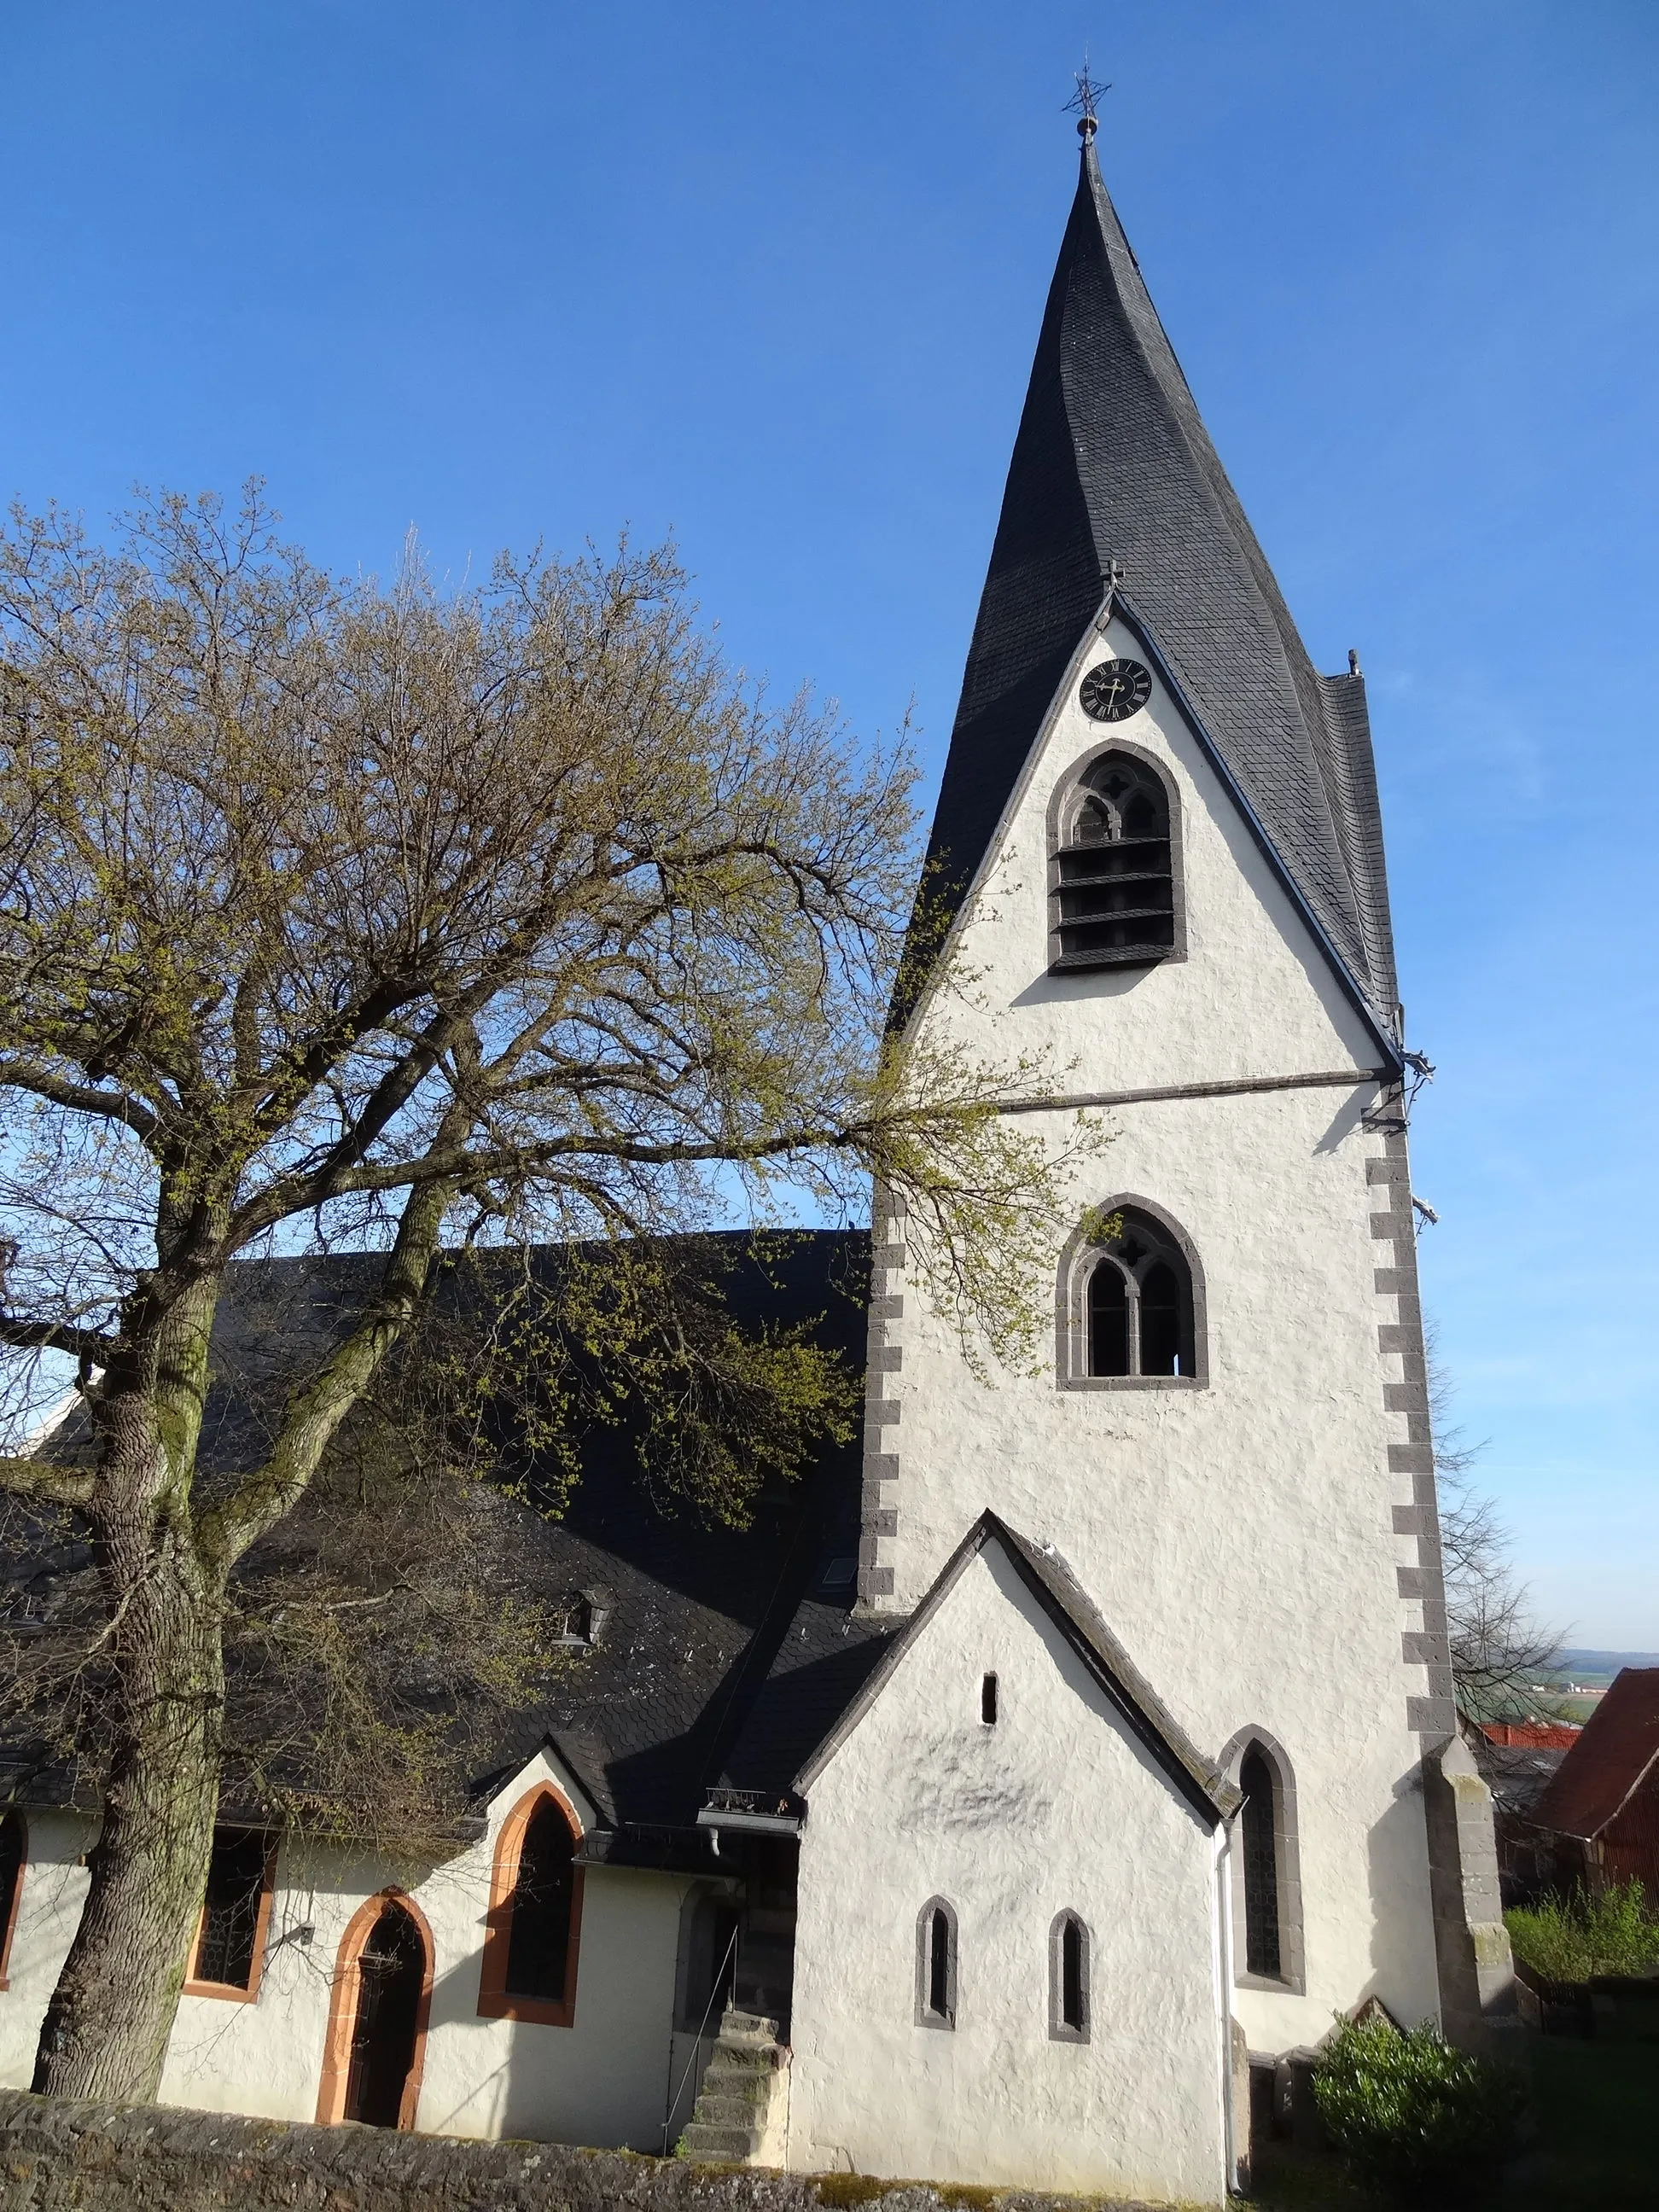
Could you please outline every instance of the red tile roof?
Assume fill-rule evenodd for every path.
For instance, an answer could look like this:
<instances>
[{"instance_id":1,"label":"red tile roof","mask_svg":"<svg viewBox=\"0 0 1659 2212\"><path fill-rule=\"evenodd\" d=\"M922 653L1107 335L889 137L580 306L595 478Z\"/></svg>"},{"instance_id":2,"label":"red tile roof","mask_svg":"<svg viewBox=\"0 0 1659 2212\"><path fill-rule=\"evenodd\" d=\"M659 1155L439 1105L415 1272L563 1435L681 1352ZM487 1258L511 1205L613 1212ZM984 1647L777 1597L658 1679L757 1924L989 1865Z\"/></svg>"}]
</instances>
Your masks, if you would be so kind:
<instances>
[{"instance_id":1,"label":"red tile roof","mask_svg":"<svg viewBox=\"0 0 1659 2212\"><path fill-rule=\"evenodd\" d=\"M1480 1723L1482 1732L1491 1744L1509 1747L1570 1750L1583 1732L1579 1724L1559 1723L1523 1722L1490 1722Z\"/></svg>"},{"instance_id":2,"label":"red tile roof","mask_svg":"<svg viewBox=\"0 0 1659 2212\"><path fill-rule=\"evenodd\" d=\"M1578 1838L1593 1838L1614 1818L1659 1755L1659 1668L1626 1668L1615 1678L1533 1811L1536 1825Z\"/></svg>"}]
</instances>

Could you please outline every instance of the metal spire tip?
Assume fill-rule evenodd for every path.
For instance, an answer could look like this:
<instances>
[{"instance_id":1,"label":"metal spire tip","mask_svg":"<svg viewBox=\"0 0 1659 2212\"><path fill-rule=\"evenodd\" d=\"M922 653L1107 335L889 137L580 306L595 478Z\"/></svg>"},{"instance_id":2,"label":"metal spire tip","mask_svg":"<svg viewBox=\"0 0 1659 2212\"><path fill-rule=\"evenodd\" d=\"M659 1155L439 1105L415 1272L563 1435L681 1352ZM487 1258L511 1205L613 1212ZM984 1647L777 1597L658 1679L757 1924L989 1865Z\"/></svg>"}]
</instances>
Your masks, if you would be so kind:
<instances>
[{"instance_id":1,"label":"metal spire tip","mask_svg":"<svg viewBox=\"0 0 1659 2212\"><path fill-rule=\"evenodd\" d=\"M1074 75L1075 94L1061 112L1078 113L1077 131L1085 146L1092 141L1097 128L1097 104L1100 98L1112 88L1109 82L1101 82L1091 78L1086 52L1083 70Z\"/></svg>"}]
</instances>

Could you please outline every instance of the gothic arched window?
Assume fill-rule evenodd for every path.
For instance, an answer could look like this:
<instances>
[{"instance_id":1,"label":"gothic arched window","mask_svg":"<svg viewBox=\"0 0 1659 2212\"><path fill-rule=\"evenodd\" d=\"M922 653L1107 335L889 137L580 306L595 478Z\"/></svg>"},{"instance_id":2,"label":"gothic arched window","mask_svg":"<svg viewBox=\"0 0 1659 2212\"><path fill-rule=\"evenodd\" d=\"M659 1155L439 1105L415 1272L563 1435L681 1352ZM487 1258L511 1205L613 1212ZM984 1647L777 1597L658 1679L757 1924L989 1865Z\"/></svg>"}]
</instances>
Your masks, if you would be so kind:
<instances>
[{"instance_id":1,"label":"gothic arched window","mask_svg":"<svg viewBox=\"0 0 1659 2212\"><path fill-rule=\"evenodd\" d=\"M478 2003L479 2014L567 2027L573 2022L583 1878L574 1858L581 1832L563 1795L547 1784L521 1801L504 1822L496 1850Z\"/></svg>"},{"instance_id":2,"label":"gothic arched window","mask_svg":"<svg viewBox=\"0 0 1659 2212\"><path fill-rule=\"evenodd\" d=\"M1057 1304L1056 1381L1062 1389L1202 1387L1207 1380L1205 1289L1199 1257L1183 1230L1151 1200L1123 1194L1093 1206L1064 1247L1060 1259Z\"/></svg>"},{"instance_id":3,"label":"gothic arched window","mask_svg":"<svg viewBox=\"0 0 1659 2212\"><path fill-rule=\"evenodd\" d=\"M1053 2039L1082 2042L1089 2040L1091 2012L1089 1933L1085 1923L1074 1911L1062 1911L1051 1925L1049 1954L1049 2029Z\"/></svg>"},{"instance_id":4,"label":"gothic arched window","mask_svg":"<svg viewBox=\"0 0 1659 2212\"><path fill-rule=\"evenodd\" d=\"M1299 1990L1304 1985L1299 1869L1294 1780L1289 1761L1282 1749L1259 1729L1242 1731L1224 1754L1223 1765L1243 1795L1243 1802L1235 1819L1232 1849L1235 1969L1243 1982Z\"/></svg>"},{"instance_id":5,"label":"gothic arched window","mask_svg":"<svg viewBox=\"0 0 1659 2212\"><path fill-rule=\"evenodd\" d=\"M1191 1275L1183 1253L1166 1231L1144 1213L1126 1207L1116 1213L1117 1233L1092 1249L1086 1286L1088 1376L1100 1377L1196 1376L1195 1340Z\"/></svg>"},{"instance_id":6,"label":"gothic arched window","mask_svg":"<svg viewBox=\"0 0 1659 2212\"><path fill-rule=\"evenodd\" d=\"M1148 759L1115 748L1094 758L1060 797L1051 872L1051 969L1054 971L1151 965L1177 950L1177 901L1171 799L1164 778Z\"/></svg>"},{"instance_id":7,"label":"gothic arched window","mask_svg":"<svg viewBox=\"0 0 1659 2212\"><path fill-rule=\"evenodd\" d=\"M957 1980L957 1927L955 1911L944 1899L934 1897L922 1907L916 1923L916 2019L919 2024L952 2030L956 2025Z\"/></svg>"}]
</instances>

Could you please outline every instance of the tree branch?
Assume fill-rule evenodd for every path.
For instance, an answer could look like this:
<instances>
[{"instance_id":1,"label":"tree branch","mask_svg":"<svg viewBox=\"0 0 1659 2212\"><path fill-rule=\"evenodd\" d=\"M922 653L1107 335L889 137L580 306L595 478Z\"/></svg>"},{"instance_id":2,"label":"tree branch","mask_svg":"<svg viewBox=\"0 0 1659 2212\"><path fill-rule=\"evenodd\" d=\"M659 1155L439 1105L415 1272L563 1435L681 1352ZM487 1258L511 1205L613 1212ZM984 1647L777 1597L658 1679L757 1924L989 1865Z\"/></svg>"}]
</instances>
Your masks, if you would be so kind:
<instances>
[{"instance_id":1,"label":"tree branch","mask_svg":"<svg viewBox=\"0 0 1659 2212\"><path fill-rule=\"evenodd\" d=\"M306 1491L330 1442L413 1316L422 1298L453 1190L444 1183L431 1182L410 1194L379 1289L362 1322L289 1403L282 1431L264 1468L241 1481L229 1496L201 1515L197 1538L203 1553L222 1571L233 1565L258 1538L290 1510Z\"/></svg>"},{"instance_id":2,"label":"tree branch","mask_svg":"<svg viewBox=\"0 0 1659 2212\"><path fill-rule=\"evenodd\" d=\"M61 1322L0 1314L0 1344L19 1350L46 1350L61 1352L88 1366L106 1365L114 1347L114 1340L103 1332Z\"/></svg>"},{"instance_id":3,"label":"tree branch","mask_svg":"<svg viewBox=\"0 0 1659 2212\"><path fill-rule=\"evenodd\" d=\"M64 1505L84 1507L92 1501L96 1471L29 1456L21 1457L0 1457L0 1491L16 1498L34 1498Z\"/></svg>"},{"instance_id":4,"label":"tree branch","mask_svg":"<svg viewBox=\"0 0 1659 2212\"><path fill-rule=\"evenodd\" d=\"M125 1124L148 1144L155 1144L161 1133L161 1121L152 1109L127 1093L73 1082L32 1062L13 1059L0 1059L0 1086L21 1089L64 1108Z\"/></svg>"}]
</instances>

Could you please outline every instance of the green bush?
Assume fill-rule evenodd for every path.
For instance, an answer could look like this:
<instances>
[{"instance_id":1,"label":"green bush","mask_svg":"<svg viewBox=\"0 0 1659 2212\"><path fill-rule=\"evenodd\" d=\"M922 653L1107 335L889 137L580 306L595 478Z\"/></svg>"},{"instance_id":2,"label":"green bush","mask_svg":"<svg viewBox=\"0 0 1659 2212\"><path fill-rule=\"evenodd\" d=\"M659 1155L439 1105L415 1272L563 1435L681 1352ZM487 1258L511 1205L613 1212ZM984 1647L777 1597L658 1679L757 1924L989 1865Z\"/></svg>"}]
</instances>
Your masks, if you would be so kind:
<instances>
[{"instance_id":1,"label":"green bush","mask_svg":"<svg viewBox=\"0 0 1659 2212\"><path fill-rule=\"evenodd\" d=\"M1315 2097L1326 2130L1361 2180L1412 2193L1418 2198L1455 2184L1467 2191L1485 2174L1492 2179L1511 2148L1524 2096L1522 2084L1508 2069L1453 2048L1431 2024L1402 2033L1381 2018L1342 2022L1325 2048L1313 2074Z\"/></svg>"},{"instance_id":2,"label":"green bush","mask_svg":"<svg viewBox=\"0 0 1659 2212\"><path fill-rule=\"evenodd\" d=\"M1642 1884L1633 1881L1593 1897L1581 1887L1568 1898L1548 1897L1534 1907L1511 1909L1504 1917L1516 1956L1539 1976L1561 1983L1583 1982L1596 1975L1640 1975L1659 1964L1659 1923L1649 1915Z\"/></svg>"}]
</instances>

